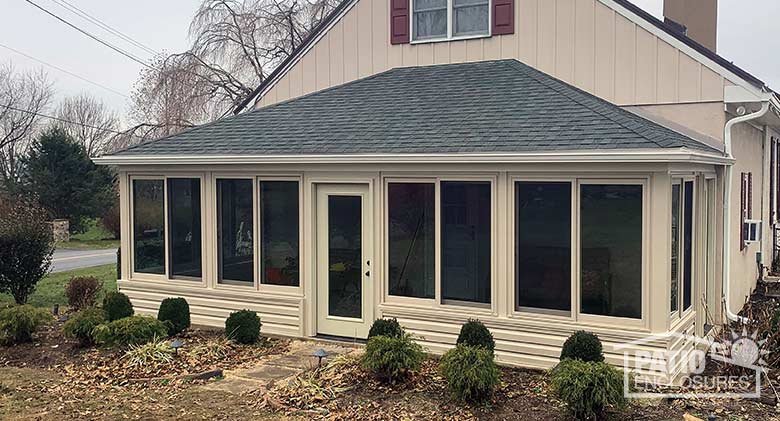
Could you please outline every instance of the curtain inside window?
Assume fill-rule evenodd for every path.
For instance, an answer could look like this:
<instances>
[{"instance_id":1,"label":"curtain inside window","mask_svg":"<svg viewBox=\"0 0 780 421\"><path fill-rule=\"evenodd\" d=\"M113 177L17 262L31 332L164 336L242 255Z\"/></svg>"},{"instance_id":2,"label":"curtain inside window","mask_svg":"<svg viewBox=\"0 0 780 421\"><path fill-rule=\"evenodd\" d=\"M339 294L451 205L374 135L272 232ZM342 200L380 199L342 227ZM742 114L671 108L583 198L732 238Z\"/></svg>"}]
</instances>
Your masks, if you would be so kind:
<instances>
[{"instance_id":1,"label":"curtain inside window","mask_svg":"<svg viewBox=\"0 0 780 421\"><path fill-rule=\"evenodd\" d=\"M453 0L453 35L457 36L486 34L488 31L488 21L489 5L488 1L474 0Z\"/></svg>"},{"instance_id":2,"label":"curtain inside window","mask_svg":"<svg viewBox=\"0 0 780 421\"><path fill-rule=\"evenodd\" d=\"M414 39L422 39L442 37L447 37L447 0L414 0L413 19L413 33Z\"/></svg>"}]
</instances>

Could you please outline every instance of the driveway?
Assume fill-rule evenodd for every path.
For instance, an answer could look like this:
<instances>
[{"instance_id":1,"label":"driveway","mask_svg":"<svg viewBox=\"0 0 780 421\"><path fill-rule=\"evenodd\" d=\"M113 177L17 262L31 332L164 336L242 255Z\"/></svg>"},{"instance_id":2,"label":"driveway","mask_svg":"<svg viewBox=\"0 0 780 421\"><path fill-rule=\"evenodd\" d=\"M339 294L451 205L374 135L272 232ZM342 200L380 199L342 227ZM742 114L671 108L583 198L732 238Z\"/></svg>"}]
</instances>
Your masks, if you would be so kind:
<instances>
[{"instance_id":1,"label":"driveway","mask_svg":"<svg viewBox=\"0 0 780 421\"><path fill-rule=\"evenodd\" d=\"M73 250L59 249L54 252L52 263L52 272L60 272L109 264L115 264L117 249L87 250Z\"/></svg>"}]
</instances>

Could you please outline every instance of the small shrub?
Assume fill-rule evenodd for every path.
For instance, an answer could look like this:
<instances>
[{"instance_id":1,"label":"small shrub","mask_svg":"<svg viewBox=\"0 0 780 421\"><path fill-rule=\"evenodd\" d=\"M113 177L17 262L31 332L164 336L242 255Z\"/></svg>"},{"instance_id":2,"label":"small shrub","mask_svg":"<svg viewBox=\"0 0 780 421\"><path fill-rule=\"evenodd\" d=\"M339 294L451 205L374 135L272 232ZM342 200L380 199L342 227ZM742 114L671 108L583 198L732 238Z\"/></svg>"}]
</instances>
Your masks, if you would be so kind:
<instances>
[{"instance_id":1,"label":"small shrub","mask_svg":"<svg viewBox=\"0 0 780 421\"><path fill-rule=\"evenodd\" d=\"M94 306L96 304L97 296L103 285L101 280L95 277L72 277L65 288L65 294L68 300L68 304L72 310L77 311L85 308Z\"/></svg>"},{"instance_id":2,"label":"small shrub","mask_svg":"<svg viewBox=\"0 0 780 421\"><path fill-rule=\"evenodd\" d=\"M604 362L583 361L575 359L565 359L560 362L557 367L553 369L551 383L553 390L566 405L570 412L578 419L588 419L600 417L607 407L624 408L626 404L623 387L623 373L617 369Z\"/></svg>"},{"instance_id":3,"label":"small shrub","mask_svg":"<svg viewBox=\"0 0 780 421\"><path fill-rule=\"evenodd\" d=\"M108 292L104 298L103 303L103 308L106 314L106 317L109 322L132 316L134 312L132 304L126 294L118 292Z\"/></svg>"},{"instance_id":4,"label":"small shrub","mask_svg":"<svg viewBox=\"0 0 780 421\"><path fill-rule=\"evenodd\" d=\"M495 348L495 342L493 337L489 330L485 327L483 323L475 319L469 319L462 327L456 343L476 347L481 347L493 352Z\"/></svg>"},{"instance_id":5,"label":"small shrub","mask_svg":"<svg viewBox=\"0 0 780 421\"><path fill-rule=\"evenodd\" d=\"M23 343L32 341L32 334L44 325L49 323L53 320L53 316L46 310L33 307L29 305L20 305L7 308L0 311L0 339L8 343Z\"/></svg>"},{"instance_id":6,"label":"small shrub","mask_svg":"<svg viewBox=\"0 0 780 421\"><path fill-rule=\"evenodd\" d=\"M144 344L157 339L167 337L168 327L164 323L150 316L130 316L97 326L93 331L95 342L104 345L115 345L120 346Z\"/></svg>"},{"instance_id":7,"label":"small shrub","mask_svg":"<svg viewBox=\"0 0 780 421\"><path fill-rule=\"evenodd\" d=\"M106 230L112 234L114 239L119 239L121 234L120 213L118 204L114 204L106 209L101 218L101 224Z\"/></svg>"},{"instance_id":8,"label":"small shrub","mask_svg":"<svg viewBox=\"0 0 780 421\"><path fill-rule=\"evenodd\" d=\"M158 338L144 344L136 345L130 345L128 350L123 357L129 367L140 366L145 366L151 363L166 364L172 362L174 352L168 341Z\"/></svg>"},{"instance_id":9,"label":"small shrub","mask_svg":"<svg viewBox=\"0 0 780 421\"><path fill-rule=\"evenodd\" d=\"M261 322L259 317L255 312L248 310L240 310L230 314L225 323L226 336L235 341L242 344L251 344L256 343L260 336Z\"/></svg>"},{"instance_id":10,"label":"small shrub","mask_svg":"<svg viewBox=\"0 0 780 421\"><path fill-rule=\"evenodd\" d=\"M577 331L568 338L563 345L560 357L561 361L568 359L575 359L588 362L586 361L601 362L605 360L602 352L602 345L599 339L595 334L583 331Z\"/></svg>"},{"instance_id":11,"label":"small shrub","mask_svg":"<svg viewBox=\"0 0 780 421\"><path fill-rule=\"evenodd\" d=\"M442 375L447 381L449 390L457 399L474 402L479 402L489 398L492 394L499 381L500 372L494 361L493 353L487 348L459 345L447 352L441 359L440 368Z\"/></svg>"},{"instance_id":12,"label":"small shrub","mask_svg":"<svg viewBox=\"0 0 780 421\"><path fill-rule=\"evenodd\" d=\"M419 368L425 356L422 347L412 339L411 335L407 334L393 337L376 336L369 339L361 362L362 366L386 381L394 383L404 379Z\"/></svg>"},{"instance_id":13,"label":"small shrub","mask_svg":"<svg viewBox=\"0 0 780 421\"><path fill-rule=\"evenodd\" d=\"M33 200L19 196L17 197L8 197L0 201L0 293L7 293L12 295L16 304L26 304L27 300L34 290L38 282L48 273L54 248L53 235L47 212Z\"/></svg>"},{"instance_id":14,"label":"small shrub","mask_svg":"<svg viewBox=\"0 0 780 421\"><path fill-rule=\"evenodd\" d=\"M96 327L106 322L104 310L92 306L91 308L86 308L72 315L69 319L63 326L63 333L68 337L78 339L80 346L85 347L95 344L93 333Z\"/></svg>"},{"instance_id":15,"label":"small shrub","mask_svg":"<svg viewBox=\"0 0 780 421\"><path fill-rule=\"evenodd\" d=\"M163 300L158 311L158 320L169 323L169 329L168 333L170 337L180 333L191 326L190 311L189 306L185 298L167 298Z\"/></svg>"},{"instance_id":16,"label":"small shrub","mask_svg":"<svg viewBox=\"0 0 780 421\"><path fill-rule=\"evenodd\" d=\"M404 334L404 330L400 325L394 317L390 319L378 319L374 321L370 329L368 336L369 339L375 336L381 336L392 337L401 336Z\"/></svg>"}]
</instances>

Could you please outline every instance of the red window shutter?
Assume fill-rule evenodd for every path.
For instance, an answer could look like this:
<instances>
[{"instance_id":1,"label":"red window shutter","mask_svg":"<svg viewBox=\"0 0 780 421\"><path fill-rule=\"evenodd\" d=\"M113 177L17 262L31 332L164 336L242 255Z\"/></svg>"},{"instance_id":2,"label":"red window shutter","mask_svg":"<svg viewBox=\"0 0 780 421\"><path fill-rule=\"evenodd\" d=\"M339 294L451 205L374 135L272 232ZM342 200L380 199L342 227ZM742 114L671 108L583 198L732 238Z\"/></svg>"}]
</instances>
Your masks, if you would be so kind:
<instances>
[{"instance_id":1,"label":"red window shutter","mask_svg":"<svg viewBox=\"0 0 780 421\"><path fill-rule=\"evenodd\" d=\"M391 44L405 44L410 42L410 36L409 32L410 24L410 0L390 0L390 38Z\"/></svg>"},{"instance_id":2,"label":"red window shutter","mask_svg":"<svg viewBox=\"0 0 780 421\"><path fill-rule=\"evenodd\" d=\"M745 239L744 232L746 204L746 177L744 171L740 177L740 183L741 187L740 192L740 223L739 227L740 241L740 251L744 250L745 246Z\"/></svg>"},{"instance_id":3,"label":"red window shutter","mask_svg":"<svg viewBox=\"0 0 780 421\"><path fill-rule=\"evenodd\" d=\"M514 34L514 0L492 0L492 35L497 35Z\"/></svg>"},{"instance_id":4,"label":"red window shutter","mask_svg":"<svg viewBox=\"0 0 780 421\"><path fill-rule=\"evenodd\" d=\"M747 190L748 194L747 201L747 218L751 220L753 216L752 211L752 186L753 188L752 172L747 173Z\"/></svg>"}]
</instances>

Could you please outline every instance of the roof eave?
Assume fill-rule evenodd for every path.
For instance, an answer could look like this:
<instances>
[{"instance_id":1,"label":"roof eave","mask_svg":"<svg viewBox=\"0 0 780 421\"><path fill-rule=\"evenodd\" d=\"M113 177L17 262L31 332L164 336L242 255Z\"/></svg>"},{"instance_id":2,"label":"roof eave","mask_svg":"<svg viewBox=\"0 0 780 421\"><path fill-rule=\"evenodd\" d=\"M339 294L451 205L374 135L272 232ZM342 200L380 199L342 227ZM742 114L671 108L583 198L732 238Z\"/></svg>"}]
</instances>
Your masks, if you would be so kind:
<instances>
[{"instance_id":1,"label":"roof eave","mask_svg":"<svg viewBox=\"0 0 780 421\"><path fill-rule=\"evenodd\" d=\"M553 151L504 153L458 153L436 154L410 153L386 154L335 154L297 155L117 155L94 158L94 162L100 165L216 165L229 164L233 165L248 164L390 164L406 163L439 164L508 163L697 163L723 165L731 165L734 161L717 152L702 151L685 148L667 149L605 150Z\"/></svg>"}]
</instances>

